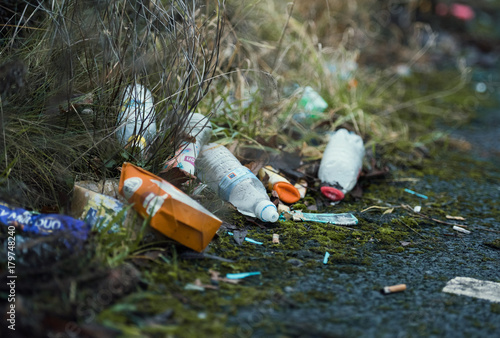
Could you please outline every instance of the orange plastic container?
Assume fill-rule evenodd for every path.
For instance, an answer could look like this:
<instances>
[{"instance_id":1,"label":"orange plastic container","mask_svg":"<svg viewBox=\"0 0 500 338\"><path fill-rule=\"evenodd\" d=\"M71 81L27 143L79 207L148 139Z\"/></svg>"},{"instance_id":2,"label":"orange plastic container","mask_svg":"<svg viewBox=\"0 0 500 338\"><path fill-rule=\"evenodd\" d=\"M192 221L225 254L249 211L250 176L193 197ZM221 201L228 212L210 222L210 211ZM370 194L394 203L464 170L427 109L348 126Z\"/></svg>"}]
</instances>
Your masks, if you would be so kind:
<instances>
[{"instance_id":1,"label":"orange plastic container","mask_svg":"<svg viewBox=\"0 0 500 338\"><path fill-rule=\"evenodd\" d=\"M133 203L133 208L144 218L150 218L150 225L168 237L198 252L203 251L210 242L222 223L222 221L207 210L196 201L168 182L149 172L130 163L123 163L119 186L119 192L128 202Z\"/></svg>"}]
</instances>

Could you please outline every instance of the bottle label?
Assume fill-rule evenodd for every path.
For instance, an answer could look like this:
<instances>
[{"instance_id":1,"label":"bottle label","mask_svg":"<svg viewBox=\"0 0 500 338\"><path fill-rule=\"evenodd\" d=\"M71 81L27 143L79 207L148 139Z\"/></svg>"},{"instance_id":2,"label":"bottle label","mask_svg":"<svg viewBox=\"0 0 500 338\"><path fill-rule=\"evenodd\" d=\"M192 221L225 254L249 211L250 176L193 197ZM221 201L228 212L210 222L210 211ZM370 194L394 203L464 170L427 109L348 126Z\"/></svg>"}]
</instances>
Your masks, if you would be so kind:
<instances>
[{"instance_id":1,"label":"bottle label","mask_svg":"<svg viewBox=\"0 0 500 338\"><path fill-rule=\"evenodd\" d=\"M173 158L165 162L163 169L179 168L190 174L194 175L195 171L195 161L199 152L199 146L195 143L191 143L185 142L178 148Z\"/></svg>"},{"instance_id":2,"label":"bottle label","mask_svg":"<svg viewBox=\"0 0 500 338\"><path fill-rule=\"evenodd\" d=\"M219 195L223 200L228 201L231 193L235 186L242 180L248 178L253 178L257 179L255 175L246 167L240 167L225 175L221 180L219 184Z\"/></svg>"}]
</instances>

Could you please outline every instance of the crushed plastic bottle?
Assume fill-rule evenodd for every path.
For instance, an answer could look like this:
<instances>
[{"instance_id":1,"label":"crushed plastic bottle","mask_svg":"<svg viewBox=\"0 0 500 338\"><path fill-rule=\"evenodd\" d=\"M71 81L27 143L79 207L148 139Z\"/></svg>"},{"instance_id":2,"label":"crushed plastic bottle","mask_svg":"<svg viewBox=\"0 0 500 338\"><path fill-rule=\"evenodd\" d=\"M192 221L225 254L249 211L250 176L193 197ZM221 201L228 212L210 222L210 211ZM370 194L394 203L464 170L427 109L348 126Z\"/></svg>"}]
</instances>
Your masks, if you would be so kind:
<instances>
[{"instance_id":1,"label":"crushed plastic bottle","mask_svg":"<svg viewBox=\"0 0 500 338\"><path fill-rule=\"evenodd\" d=\"M210 139L212 132L212 128L209 119L205 116L195 112L190 118L185 128L185 131L190 137L195 139L195 142L183 142L176 152L174 157L165 162L163 169L163 172L176 168L181 171L187 176L191 176L195 174L195 161L198 156L200 150Z\"/></svg>"},{"instance_id":2,"label":"crushed plastic bottle","mask_svg":"<svg viewBox=\"0 0 500 338\"><path fill-rule=\"evenodd\" d=\"M362 164L365 151L363 141L360 136L345 129L338 129L331 137L327 145L322 158L319 169L318 176L322 183L321 192L329 199L335 201L339 201L343 199L346 193L352 190L356 184L357 180L362 168Z\"/></svg>"},{"instance_id":3,"label":"crushed plastic bottle","mask_svg":"<svg viewBox=\"0 0 500 338\"><path fill-rule=\"evenodd\" d=\"M137 149L142 152L146 149L148 145L152 142L157 133L156 118L152 94L147 88L139 84L127 86L124 91L124 95L121 108L118 117L118 128L116 135L119 142L127 149Z\"/></svg>"},{"instance_id":4,"label":"crushed plastic bottle","mask_svg":"<svg viewBox=\"0 0 500 338\"><path fill-rule=\"evenodd\" d=\"M211 143L203 147L196 162L197 176L213 190L218 193L222 200L229 202L237 208L240 213L247 216L256 217L265 222L276 222L279 216L276 207L270 200L262 183L248 168L244 167L234 155L224 146L215 143Z\"/></svg>"}]
</instances>

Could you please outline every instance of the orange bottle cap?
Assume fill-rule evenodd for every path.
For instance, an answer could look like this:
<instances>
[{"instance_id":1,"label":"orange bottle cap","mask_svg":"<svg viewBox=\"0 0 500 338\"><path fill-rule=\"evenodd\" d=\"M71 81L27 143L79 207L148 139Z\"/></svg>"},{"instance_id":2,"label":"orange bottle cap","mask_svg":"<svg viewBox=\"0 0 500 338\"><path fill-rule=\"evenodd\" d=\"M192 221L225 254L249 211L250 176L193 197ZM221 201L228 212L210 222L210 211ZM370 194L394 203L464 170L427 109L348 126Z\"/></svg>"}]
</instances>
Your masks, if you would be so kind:
<instances>
[{"instance_id":1,"label":"orange bottle cap","mask_svg":"<svg viewBox=\"0 0 500 338\"><path fill-rule=\"evenodd\" d=\"M285 182L276 182L278 183L274 184L273 189L277 193L280 200L288 204L295 203L300 200L300 193L297 188L295 188L292 184Z\"/></svg>"}]
</instances>

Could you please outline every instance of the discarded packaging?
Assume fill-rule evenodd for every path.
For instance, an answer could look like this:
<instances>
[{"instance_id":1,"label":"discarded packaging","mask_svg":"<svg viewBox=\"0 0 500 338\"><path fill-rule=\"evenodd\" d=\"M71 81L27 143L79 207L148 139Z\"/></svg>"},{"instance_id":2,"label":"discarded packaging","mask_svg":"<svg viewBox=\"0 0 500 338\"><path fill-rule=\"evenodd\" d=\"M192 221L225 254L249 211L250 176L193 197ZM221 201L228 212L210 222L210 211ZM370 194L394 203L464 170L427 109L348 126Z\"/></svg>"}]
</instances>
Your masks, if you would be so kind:
<instances>
[{"instance_id":1,"label":"discarded packaging","mask_svg":"<svg viewBox=\"0 0 500 338\"><path fill-rule=\"evenodd\" d=\"M237 273L230 273L226 274L226 278L233 279L240 279L245 278L251 276L259 275L262 273L258 271L257 272L253 272Z\"/></svg>"},{"instance_id":2,"label":"discarded packaging","mask_svg":"<svg viewBox=\"0 0 500 338\"><path fill-rule=\"evenodd\" d=\"M321 191L323 195L333 201L339 201L343 199L346 193L352 190L356 184L358 176L361 172L365 151L363 141L360 136L345 129L338 129L331 137L326 147L319 167L318 176L322 183Z\"/></svg>"},{"instance_id":3,"label":"discarded packaging","mask_svg":"<svg viewBox=\"0 0 500 338\"><path fill-rule=\"evenodd\" d=\"M135 148L140 151L144 151L154 138L157 132L156 127L156 116L154 108L152 93L146 88L138 83L134 85L130 85L125 88L121 108L118 117L118 126L116 134L119 142L129 149Z\"/></svg>"},{"instance_id":4,"label":"discarded packaging","mask_svg":"<svg viewBox=\"0 0 500 338\"><path fill-rule=\"evenodd\" d=\"M118 232L120 225L124 225L127 214L126 206L121 202L116 199L87 189L75 184L74 188L71 213L75 218L82 219L93 227L100 231L109 227L109 232ZM112 222L113 224L109 226Z\"/></svg>"},{"instance_id":5,"label":"discarded packaging","mask_svg":"<svg viewBox=\"0 0 500 338\"><path fill-rule=\"evenodd\" d=\"M89 180L81 181L76 181L74 184L85 189L105 195L119 200L123 203L125 201L118 191L119 179L104 179L106 180L94 181Z\"/></svg>"},{"instance_id":6,"label":"discarded packaging","mask_svg":"<svg viewBox=\"0 0 500 338\"><path fill-rule=\"evenodd\" d=\"M284 177L278 174L276 170L271 166L267 166L259 169L259 177L263 182L267 177L267 186L268 190L273 191L273 190L278 194L278 198L282 201L289 204L295 203L300 200L300 192Z\"/></svg>"},{"instance_id":7,"label":"discarded packaging","mask_svg":"<svg viewBox=\"0 0 500 338\"><path fill-rule=\"evenodd\" d=\"M321 97L319 93L315 91L312 87L306 86L303 91L302 95L298 103L298 104L301 109L302 110L294 115L294 119L300 122L306 120L321 118L323 115L323 113L328 106L327 102Z\"/></svg>"},{"instance_id":8,"label":"discarded packaging","mask_svg":"<svg viewBox=\"0 0 500 338\"><path fill-rule=\"evenodd\" d=\"M458 226L453 226L453 230L464 233L465 234L469 234L472 232L470 231Z\"/></svg>"},{"instance_id":9,"label":"discarded packaging","mask_svg":"<svg viewBox=\"0 0 500 338\"><path fill-rule=\"evenodd\" d=\"M222 222L222 221L207 210L197 202L168 182L143 169L128 163L123 163L119 187L120 192L144 218L150 219L150 225L165 235L194 250L200 252L209 244Z\"/></svg>"},{"instance_id":10,"label":"discarded packaging","mask_svg":"<svg viewBox=\"0 0 500 338\"><path fill-rule=\"evenodd\" d=\"M406 284L400 284L391 286L386 286L380 291L384 294L389 294L394 293L401 292L406 290Z\"/></svg>"},{"instance_id":11,"label":"discarded packaging","mask_svg":"<svg viewBox=\"0 0 500 338\"><path fill-rule=\"evenodd\" d=\"M196 164L197 176L213 190L218 193L218 195L222 200L230 202L234 206L244 215L252 217L256 217L265 222L276 222L279 216L276 207L270 200L265 188L262 183L248 168L244 167L234 155L224 146L215 143L211 143L203 147Z\"/></svg>"},{"instance_id":12,"label":"discarded packaging","mask_svg":"<svg viewBox=\"0 0 500 338\"><path fill-rule=\"evenodd\" d=\"M349 213L341 213L337 214L329 213L304 213L298 210L294 210L289 213L294 221L307 221L323 223L327 223L337 225L354 225L358 224L358 220L353 214ZM284 218L284 215L281 215L282 219Z\"/></svg>"},{"instance_id":13,"label":"discarded packaging","mask_svg":"<svg viewBox=\"0 0 500 338\"><path fill-rule=\"evenodd\" d=\"M21 208L10 208L7 204L0 203L0 222L8 227L12 226L24 232L33 233L41 235L49 235L56 232L66 231L70 233L74 239L86 240L91 227L84 221L75 219L69 216L58 214L37 214Z\"/></svg>"},{"instance_id":14,"label":"discarded packaging","mask_svg":"<svg viewBox=\"0 0 500 338\"><path fill-rule=\"evenodd\" d=\"M500 303L500 283L488 281L480 280L472 278L466 277L455 277L446 284L442 291L443 292L472 297L483 299L491 302L495 302Z\"/></svg>"},{"instance_id":15,"label":"discarded packaging","mask_svg":"<svg viewBox=\"0 0 500 338\"><path fill-rule=\"evenodd\" d=\"M325 255L323 260L323 264L327 264L328 262L328 260L330 256L329 252L325 252Z\"/></svg>"},{"instance_id":16,"label":"discarded packaging","mask_svg":"<svg viewBox=\"0 0 500 338\"><path fill-rule=\"evenodd\" d=\"M209 119L204 115L197 113L193 113L188 122L184 132L194 139L194 142L184 142L177 150L173 158L165 162L162 172L160 172L160 176L168 178L168 177L179 178L184 177L184 180L194 177L195 171L195 162L202 147L210 140L212 129Z\"/></svg>"},{"instance_id":17,"label":"discarded packaging","mask_svg":"<svg viewBox=\"0 0 500 338\"><path fill-rule=\"evenodd\" d=\"M272 239L272 243L275 244L279 244L280 242L279 238L279 234L273 234Z\"/></svg>"}]
</instances>

